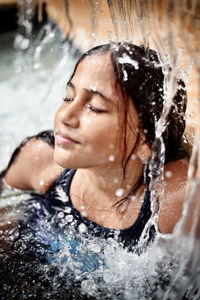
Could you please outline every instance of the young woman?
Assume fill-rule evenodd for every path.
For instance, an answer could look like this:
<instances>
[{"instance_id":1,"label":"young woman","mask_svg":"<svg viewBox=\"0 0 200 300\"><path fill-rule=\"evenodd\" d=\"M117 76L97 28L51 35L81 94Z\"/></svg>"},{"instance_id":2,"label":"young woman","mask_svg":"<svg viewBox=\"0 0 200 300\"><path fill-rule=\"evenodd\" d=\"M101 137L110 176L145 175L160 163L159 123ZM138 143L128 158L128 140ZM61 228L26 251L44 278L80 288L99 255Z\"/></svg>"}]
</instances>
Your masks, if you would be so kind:
<instances>
[{"instance_id":1,"label":"young woman","mask_svg":"<svg viewBox=\"0 0 200 300\"><path fill-rule=\"evenodd\" d=\"M80 58L70 79L67 84L67 95L55 116L54 132L55 146L52 147L53 139L50 132L43 133L25 141L21 147L17 150L8 167L3 173L4 181L9 185L18 189L35 190L45 195L39 199L40 211L44 208L55 217L63 210L63 227L69 226L70 218L74 228L79 228L80 224L85 224L88 232L95 236L110 237L114 236L117 229L119 241L129 248L138 243L143 230L151 215L151 192L149 188L149 169L148 164L152 154L152 144L155 139L155 123L159 118L162 112L164 98L163 93L164 76L156 52L143 46L138 46L127 43L114 43L96 47L90 50ZM164 199L160 206L158 225L159 231L163 233L171 233L180 217L186 190L188 163L190 152L188 144L183 140L185 125L186 93L184 84L181 80L177 82L177 91L173 100L173 104L166 121L167 126L163 136L165 147L165 180ZM38 211L32 219L37 224L38 216ZM154 233L153 227L151 233L152 237Z\"/></svg>"}]
</instances>

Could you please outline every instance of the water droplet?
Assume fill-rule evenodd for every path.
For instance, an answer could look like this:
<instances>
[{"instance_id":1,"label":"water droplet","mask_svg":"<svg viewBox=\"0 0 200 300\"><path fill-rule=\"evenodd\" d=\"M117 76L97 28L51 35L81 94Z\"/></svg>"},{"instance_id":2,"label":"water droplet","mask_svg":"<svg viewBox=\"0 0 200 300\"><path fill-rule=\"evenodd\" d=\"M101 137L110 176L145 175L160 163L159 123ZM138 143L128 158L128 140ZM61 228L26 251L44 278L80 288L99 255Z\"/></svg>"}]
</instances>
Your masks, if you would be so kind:
<instances>
[{"instance_id":1,"label":"water droplet","mask_svg":"<svg viewBox=\"0 0 200 300\"><path fill-rule=\"evenodd\" d=\"M91 251L92 251L96 253L100 253L101 248L100 247L100 246L94 243L90 244L89 244L87 248Z\"/></svg>"},{"instance_id":2,"label":"water droplet","mask_svg":"<svg viewBox=\"0 0 200 300\"><path fill-rule=\"evenodd\" d=\"M135 160L137 156L136 154L132 154L131 157L132 160Z\"/></svg>"},{"instance_id":3,"label":"water droplet","mask_svg":"<svg viewBox=\"0 0 200 300\"><path fill-rule=\"evenodd\" d=\"M121 56L118 60L119 64L131 64L135 69L139 69L139 65L137 61L130 58L127 54L123 53L122 58Z\"/></svg>"},{"instance_id":4,"label":"water droplet","mask_svg":"<svg viewBox=\"0 0 200 300\"><path fill-rule=\"evenodd\" d=\"M135 201L136 199L136 197L135 196L131 196L131 201Z\"/></svg>"},{"instance_id":5,"label":"water droplet","mask_svg":"<svg viewBox=\"0 0 200 300\"><path fill-rule=\"evenodd\" d=\"M65 218L65 220L69 223L71 223L73 220L73 216L71 215L67 215Z\"/></svg>"},{"instance_id":6,"label":"water droplet","mask_svg":"<svg viewBox=\"0 0 200 300\"><path fill-rule=\"evenodd\" d=\"M40 65L39 63L35 63L33 66L34 71L35 70L39 69Z\"/></svg>"},{"instance_id":7,"label":"water droplet","mask_svg":"<svg viewBox=\"0 0 200 300\"><path fill-rule=\"evenodd\" d=\"M79 232L82 233L87 233L88 231L87 226L85 224L81 223L78 227Z\"/></svg>"},{"instance_id":8,"label":"water droplet","mask_svg":"<svg viewBox=\"0 0 200 300\"><path fill-rule=\"evenodd\" d=\"M71 213L71 208L70 207L66 207L64 211L67 213Z\"/></svg>"},{"instance_id":9,"label":"water droplet","mask_svg":"<svg viewBox=\"0 0 200 300\"><path fill-rule=\"evenodd\" d=\"M121 197L123 195L124 191L124 189L120 188L118 189L117 189L115 193L117 197Z\"/></svg>"},{"instance_id":10,"label":"water droplet","mask_svg":"<svg viewBox=\"0 0 200 300\"><path fill-rule=\"evenodd\" d=\"M113 181L113 183L117 184L119 181L117 178L114 178Z\"/></svg>"},{"instance_id":11,"label":"water droplet","mask_svg":"<svg viewBox=\"0 0 200 300\"><path fill-rule=\"evenodd\" d=\"M63 191L62 187L57 187L56 190L61 201L63 202L67 202L69 199L65 192Z\"/></svg>"},{"instance_id":12,"label":"water droplet","mask_svg":"<svg viewBox=\"0 0 200 300\"><path fill-rule=\"evenodd\" d=\"M109 161L113 162L115 159L114 155L110 155L109 157Z\"/></svg>"},{"instance_id":13,"label":"water droplet","mask_svg":"<svg viewBox=\"0 0 200 300\"><path fill-rule=\"evenodd\" d=\"M63 212L59 212L57 216L59 217L57 218L63 218L64 217L64 213Z\"/></svg>"},{"instance_id":14,"label":"water droplet","mask_svg":"<svg viewBox=\"0 0 200 300\"><path fill-rule=\"evenodd\" d=\"M165 174L166 178L171 178L173 174L171 171L166 171Z\"/></svg>"},{"instance_id":15,"label":"water droplet","mask_svg":"<svg viewBox=\"0 0 200 300\"><path fill-rule=\"evenodd\" d=\"M87 213L84 209L81 213L82 216L85 217L87 216Z\"/></svg>"}]
</instances>

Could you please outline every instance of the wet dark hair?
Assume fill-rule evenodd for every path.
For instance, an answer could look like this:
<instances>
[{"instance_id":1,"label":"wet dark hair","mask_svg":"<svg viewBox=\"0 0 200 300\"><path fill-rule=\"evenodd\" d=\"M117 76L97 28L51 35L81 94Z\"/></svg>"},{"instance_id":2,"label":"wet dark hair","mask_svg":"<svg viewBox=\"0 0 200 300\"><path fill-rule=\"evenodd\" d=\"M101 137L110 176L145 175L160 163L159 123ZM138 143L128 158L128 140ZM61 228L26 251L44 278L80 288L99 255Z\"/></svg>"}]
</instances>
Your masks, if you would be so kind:
<instances>
[{"instance_id":1,"label":"wet dark hair","mask_svg":"<svg viewBox=\"0 0 200 300\"><path fill-rule=\"evenodd\" d=\"M156 51L142 45L139 46L126 42L120 43L113 43L97 46L84 53L77 63L71 78L73 77L79 64L85 57L100 54L110 53L113 67L116 79L120 86L124 96L125 112L127 112L128 108L128 99L130 96L137 110L139 118L139 128L143 129L146 137L146 141L151 147L155 139L155 125L162 113L164 100L164 76L161 64ZM165 163L182 158L190 158L191 152L191 146L183 135L184 133L186 123L185 114L187 103L186 87L182 80L177 80L177 90L172 101L172 105L166 120L166 128L162 136L165 147ZM125 118L127 118L127 114L125 113ZM125 140L125 133L124 135L124 142ZM126 165L127 161L123 164Z\"/></svg>"},{"instance_id":2,"label":"wet dark hair","mask_svg":"<svg viewBox=\"0 0 200 300\"><path fill-rule=\"evenodd\" d=\"M138 112L139 120L139 128L143 129L146 137L146 142L152 147L155 137L155 124L162 114L164 99L164 74L156 51L146 48L143 45L139 46L126 42L124 43L114 43L97 46L84 53L78 61L70 80L72 79L80 62L88 56L110 53L111 60L116 78L121 88L123 96L125 116L125 125L127 121L128 101L131 98ZM182 80L177 80L177 90L172 102L173 102L166 120L166 128L163 134L163 139L165 147L165 163L183 158L190 158L191 152L191 146L183 136L186 122L185 115L187 100L185 85ZM25 139L21 144L14 152L9 163L7 168L0 173L0 178L3 177L22 147L32 138L41 139L53 146L54 144L53 131L44 131L35 136ZM134 150L134 147L128 158L124 159L122 163L125 176L126 166ZM143 181L142 177L139 182L131 189L132 194ZM124 126L123 136L125 149L126 151L126 126ZM123 200L127 199L129 195L122 199L116 204L121 204ZM135 145L139 139L139 132ZM146 170L148 171L148 166Z\"/></svg>"},{"instance_id":3,"label":"wet dark hair","mask_svg":"<svg viewBox=\"0 0 200 300\"><path fill-rule=\"evenodd\" d=\"M155 138L156 123L161 116L163 110L164 98L164 77L163 70L156 51L142 45L139 46L126 42L114 43L97 46L84 53L77 63L70 80L72 79L80 62L87 56L98 55L110 53L111 60L116 78L121 88L122 92L124 105L123 132L124 149L122 165L125 179L126 169L127 164L139 140L139 129L143 129L144 133L146 137L146 141L155 153L156 165L159 164L159 155L160 141L154 144ZM190 144L184 136L184 132L186 124L185 114L187 103L186 87L182 80L178 80L176 92L172 100L172 105L166 119L166 128L162 135L165 149L164 163L184 158L190 159L192 148ZM127 158L126 148L127 150L126 140L127 116L129 100L131 98L138 113L139 121L137 139ZM144 171L142 176L136 184L125 197L121 198L113 205L120 209L125 202L128 206L130 202L130 197L144 181L149 185L150 181L149 172L149 162L144 167ZM158 171L157 168L152 171L153 178L157 176Z\"/></svg>"}]
</instances>

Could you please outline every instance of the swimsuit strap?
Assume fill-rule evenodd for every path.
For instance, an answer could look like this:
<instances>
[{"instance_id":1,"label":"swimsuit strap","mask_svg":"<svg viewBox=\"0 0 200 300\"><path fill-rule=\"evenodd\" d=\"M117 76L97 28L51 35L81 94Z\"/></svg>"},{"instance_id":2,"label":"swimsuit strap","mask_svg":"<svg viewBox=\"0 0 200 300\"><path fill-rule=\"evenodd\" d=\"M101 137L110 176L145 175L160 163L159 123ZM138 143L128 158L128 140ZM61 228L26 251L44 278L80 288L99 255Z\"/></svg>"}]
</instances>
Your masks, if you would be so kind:
<instances>
[{"instance_id":1,"label":"swimsuit strap","mask_svg":"<svg viewBox=\"0 0 200 300\"><path fill-rule=\"evenodd\" d=\"M55 182L49 192L45 196L46 199L45 204L45 208L47 208L50 213L55 214L58 207L61 208L63 207L63 211L66 210L66 207L70 207L70 213L76 221L74 226L78 228L78 226L82 223L86 225L88 229L88 233L90 233L93 235L106 238L112 237L116 235L116 232L118 232L118 240L123 243L125 247L133 246L137 244L144 229L144 228L151 216L151 191L147 187L145 194L143 202L138 216L136 220L129 228L121 230L107 228L95 223L83 216L82 216L80 212L75 209L71 201L69 193L70 189L71 182L76 170L72 169L73 170L65 169L59 177ZM62 193L64 195L62 198Z\"/></svg>"}]
</instances>

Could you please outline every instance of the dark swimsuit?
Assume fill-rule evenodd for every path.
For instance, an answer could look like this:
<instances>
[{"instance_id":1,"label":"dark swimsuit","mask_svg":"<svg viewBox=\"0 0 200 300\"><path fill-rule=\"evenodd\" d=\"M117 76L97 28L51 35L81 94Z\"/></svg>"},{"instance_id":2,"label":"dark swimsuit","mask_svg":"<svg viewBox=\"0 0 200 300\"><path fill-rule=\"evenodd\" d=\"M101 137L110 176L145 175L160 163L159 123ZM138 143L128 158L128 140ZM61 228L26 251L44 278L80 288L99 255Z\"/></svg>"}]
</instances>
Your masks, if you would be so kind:
<instances>
[{"instance_id":1,"label":"dark swimsuit","mask_svg":"<svg viewBox=\"0 0 200 300\"><path fill-rule=\"evenodd\" d=\"M103 280L103 270L110 267L107 261L111 255L115 255L116 247L120 246L122 252L124 247L126 251L132 251L138 254L146 249L146 244L142 250L137 247L144 228L148 221L151 215L150 204L150 193L147 188L139 215L133 225L128 228L123 230L111 229L103 227L89 220L76 210L71 202L69 193L71 182L76 170L65 170L56 181L45 195L40 195L33 193L32 198L23 202L19 207L20 213L18 221L20 226L16 231L16 237L10 250L5 250L3 261L0 265L0 284L5 287L0 292L0 299L29 299L49 299L49 294L54 299L94 299L81 294L81 282L93 276L96 284ZM152 241L155 231L152 227L147 241ZM11 292L19 297L12 298ZM104 289L102 292L102 299L104 299Z\"/></svg>"},{"instance_id":2,"label":"dark swimsuit","mask_svg":"<svg viewBox=\"0 0 200 300\"><path fill-rule=\"evenodd\" d=\"M74 208L70 198L69 192L71 183L75 170L65 170L59 177L45 195L39 195L36 193L32 193L32 199L27 200L20 203L18 209L19 213L17 217L18 225L15 231L12 235L15 236L10 248L0 251L0 284L3 288L0 291L0 299L49 299L50 296L53 299L96 299L81 294L81 282L90 278L94 274L94 280L101 281L103 274L103 270L107 268L107 257L115 253L117 244L126 250L135 252L139 254L137 246L145 226L150 218L151 214L150 192L147 188L140 212L134 224L128 228L123 230L111 229L101 226L89 220L80 213ZM155 230L152 226L147 241L153 241ZM46 132L42 132L37 138L46 136ZM52 146L52 135L49 135L51 139L46 141ZM104 289L102 292L102 299L104 299ZM109 251L105 253L105 248ZM78 271L78 279L76 275Z\"/></svg>"},{"instance_id":3,"label":"dark swimsuit","mask_svg":"<svg viewBox=\"0 0 200 300\"><path fill-rule=\"evenodd\" d=\"M70 219L73 224L73 228L77 231L82 223L86 228L89 235L96 237L100 237L105 239L112 238L117 236L118 242L123 244L123 247L127 248L130 250L137 244L143 231L145 226L151 215L150 191L147 188L145 195L141 208L140 212L136 220L133 225L126 229L122 230L112 229L101 226L91 221L85 217L73 207L70 197L69 193L71 182L76 170L65 170L59 177L56 181L51 188L40 201L43 210L47 210L50 214L54 216L54 229L57 233L63 231L63 226L61 230L59 226L60 219L59 217L60 215L68 221L67 223L70 224ZM153 227L150 232L150 239L152 239L154 234ZM39 210L38 212L37 218L42 218L42 216L39 216ZM61 210L64 214L59 214Z\"/></svg>"}]
</instances>

